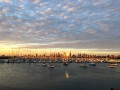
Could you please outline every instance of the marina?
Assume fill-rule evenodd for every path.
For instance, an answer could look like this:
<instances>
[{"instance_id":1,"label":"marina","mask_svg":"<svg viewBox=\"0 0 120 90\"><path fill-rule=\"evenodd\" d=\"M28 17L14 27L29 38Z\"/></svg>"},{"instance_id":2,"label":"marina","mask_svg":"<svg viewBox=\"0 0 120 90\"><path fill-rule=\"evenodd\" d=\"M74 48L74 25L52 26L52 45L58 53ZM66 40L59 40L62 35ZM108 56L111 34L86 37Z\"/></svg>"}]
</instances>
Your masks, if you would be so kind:
<instances>
[{"instance_id":1,"label":"marina","mask_svg":"<svg viewBox=\"0 0 120 90\"><path fill-rule=\"evenodd\" d=\"M0 90L120 90L120 28L120 0L0 0Z\"/></svg>"}]
</instances>

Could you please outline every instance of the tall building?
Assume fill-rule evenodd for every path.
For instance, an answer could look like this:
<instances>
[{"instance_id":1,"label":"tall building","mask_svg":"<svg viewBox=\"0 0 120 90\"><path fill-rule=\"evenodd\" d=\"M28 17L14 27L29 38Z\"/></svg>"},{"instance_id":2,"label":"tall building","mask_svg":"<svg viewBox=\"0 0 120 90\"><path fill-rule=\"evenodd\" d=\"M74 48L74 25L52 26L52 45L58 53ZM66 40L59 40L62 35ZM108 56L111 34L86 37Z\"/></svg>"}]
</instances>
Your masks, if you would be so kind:
<instances>
[{"instance_id":1,"label":"tall building","mask_svg":"<svg viewBox=\"0 0 120 90\"><path fill-rule=\"evenodd\" d=\"M111 58L114 58L114 55L111 55Z\"/></svg>"},{"instance_id":2,"label":"tall building","mask_svg":"<svg viewBox=\"0 0 120 90\"><path fill-rule=\"evenodd\" d=\"M70 58L71 56L71 50L70 52Z\"/></svg>"},{"instance_id":3,"label":"tall building","mask_svg":"<svg viewBox=\"0 0 120 90\"><path fill-rule=\"evenodd\" d=\"M38 54L36 52L36 57L38 57Z\"/></svg>"}]
</instances>

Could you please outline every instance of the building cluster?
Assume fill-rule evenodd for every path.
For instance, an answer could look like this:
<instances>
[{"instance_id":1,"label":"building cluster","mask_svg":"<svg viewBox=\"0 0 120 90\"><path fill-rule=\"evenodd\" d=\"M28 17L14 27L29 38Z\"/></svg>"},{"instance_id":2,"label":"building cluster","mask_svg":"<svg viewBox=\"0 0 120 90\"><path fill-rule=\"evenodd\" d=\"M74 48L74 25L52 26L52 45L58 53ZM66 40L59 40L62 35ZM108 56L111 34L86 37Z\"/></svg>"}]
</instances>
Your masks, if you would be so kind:
<instances>
[{"instance_id":1,"label":"building cluster","mask_svg":"<svg viewBox=\"0 0 120 90\"><path fill-rule=\"evenodd\" d=\"M71 50L69 53L63 52L65 53L58 53L60 52L56 53L50 53L49 55L45 54L37 54L37 53L34 55L30 54L21 56L6 56L4 55L0 56L0 59L4 59L13 58L20 58L18 57L23 58L34 58L47 59L53 60L53 59L57 60L55 59L63 59L68 58L66 59L75 58L101 58L114 59L120 59L120 55L95 55L87 54L83 53L85 54L78 53L77 55L73 54L71 54Z\"/></svg>"}]
</instances>

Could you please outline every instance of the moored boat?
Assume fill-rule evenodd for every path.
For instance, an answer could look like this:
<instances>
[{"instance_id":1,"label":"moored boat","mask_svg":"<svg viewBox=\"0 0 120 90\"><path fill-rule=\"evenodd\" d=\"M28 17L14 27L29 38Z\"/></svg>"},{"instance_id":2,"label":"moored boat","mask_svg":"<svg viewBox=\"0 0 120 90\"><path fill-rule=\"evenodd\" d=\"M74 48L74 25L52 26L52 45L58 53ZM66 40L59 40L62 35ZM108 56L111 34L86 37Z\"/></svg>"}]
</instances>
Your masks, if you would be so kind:
<instances>
[{"instance_id":1,"label":"moored boat","mask_svg":"<svg viewBox=\"0 0 120 90\"><path fill-rule=\"evenodd\" d=\"M52 65L48 65L48 68L54 68L54 66Z\"/></svg>"},{"instance_id":2,"label":"moored boat","mask_svg":"<svg viewBox=\"0 0 120 90\"><path fill-rule=\"evenodd\" d=\"M110 64L106 67L112 68L116 68L117 67L117 63L111 63L113 62L109 63Z\"/></svg>"},{"instance_id":3,"label":"moored boat","mask_svg":"<svg viewBox=\"0 0 120 90\"><path fill-rule=\"evenodd\" d=\"M43 62L42 66L46 66L45 62L44 64Z\"/></svg>"},{"instance_id":4,"label":"moored boat","mask_svg":"<svg viewBox=\"0 0 120 90\"><path fill-rule=\"evenodd\" d=\"M117 66L117 63L110 63L109 65Z\"/></svg>"},{"instance_id":5,"label":"moored boat","mask_svg":"<svg viewBox=\"0 0 120 90\"><path fill-rule=\"evenodd\" d=\"M87 68L87 65L85 64L80 64L80 68L81 67Z\"/></svg>"},{"instance_id":6,"label":"moored boat","mask_svg":"<svg viewBox=\"0 0 120 90\"><path fill-rule=\"evenodd\" d=\"M96 66L96 64L95 63L91 63L88 65L92 66Z\"/></svg>"},{"instance_id":7,"label":"moored boat","mask_svg":"<svg viewBox=\"0 0 120 90\"><path fill-rule=\"evenodd\" d=\"M110 65L106 67L110 68L116 68L118 66Z\"/></svg>"},{"instance_id":8,"label":"moored boat","mask_svg":"<svg viewBox=\"0 0 120 90\"><path fill-rule=\"evenodd\" d=\"M64 62L63 65L68 66L68 63L66 62Z\"/></svg>"}]
</instances>

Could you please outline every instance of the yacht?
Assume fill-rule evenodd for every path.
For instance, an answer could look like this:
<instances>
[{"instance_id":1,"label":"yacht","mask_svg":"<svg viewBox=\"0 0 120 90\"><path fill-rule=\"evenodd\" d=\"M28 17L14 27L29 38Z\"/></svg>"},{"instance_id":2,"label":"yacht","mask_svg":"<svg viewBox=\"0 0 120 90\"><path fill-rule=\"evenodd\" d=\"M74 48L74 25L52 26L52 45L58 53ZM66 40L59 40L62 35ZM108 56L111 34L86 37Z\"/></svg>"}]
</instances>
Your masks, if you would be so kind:
<instances>
[{"instance_id":1,"label":"yacht","mask_svg":"<svg viewBox=\"0 0 120 90\"><path fill-rule=\"evenodd\" d=\"M109 68L116 68L118 66L111 65L106 66Z\"/></svg>"},{"instance_id":2,"label":"yacht","mask_svg":"<svg viewBox=\"0 0 120 90\"><path fill-rule=\"evenodd\" d=\"M45 62L44 64L43 62L42 66L46 66Z\"/></svg>"},{"instance_id":3,"label":"yacht","mask_svg":"<svg viewBox=\"0 0 120 90\"><path fill-rule=\"evenodd\" d=\"M54 68L54 66L52 65L48 65L48 68Z\"/></svg>"},{"instance_id":4,"label":"yacht","mask_svg":"<svg viewBox=\"0 0 120 90\"><path fill-rule=\"evenodd\" d=\"M80 64L80 68L81 67L87 68L87 65L85 64Z\"/></svg>"},{"instance_id":5,"label":"yacht","mask_svg":"<svg viewBox=\"0 0 120 90\"><path fill-rule=\"evenodd\" d=\"M117 63L108 63L110 64L106 67L112 68L116 68L117 67Z\"/></svg>"},{"instance_id":6,"label":"yacht","mask_svg":"<svg viewBox=\"0 0 120 90\"><path fill-rule=\"evenodd\" d=\"M95 63L91 63L88 65L92 66L96 66L96 64Z\"/></svg>"},{"instance_id":7,"label":"yacht","mask_svg":"<svg viewBox=\"0 0 120 90\"><path fill-rule=\"evenodd\" d=\"M117 63L109 63L109 65L116 66L117 66Z\"/></svg>"},{"instance_id":8,"label":"yacht","mask_svg":"<svg viewBox=\"0 0 120 90\"><path fill-rule=\"evenodd\" d=\"M66 62L64 62L63 65L68 66L68 63Z\"/></svg>"}]
</instances>

